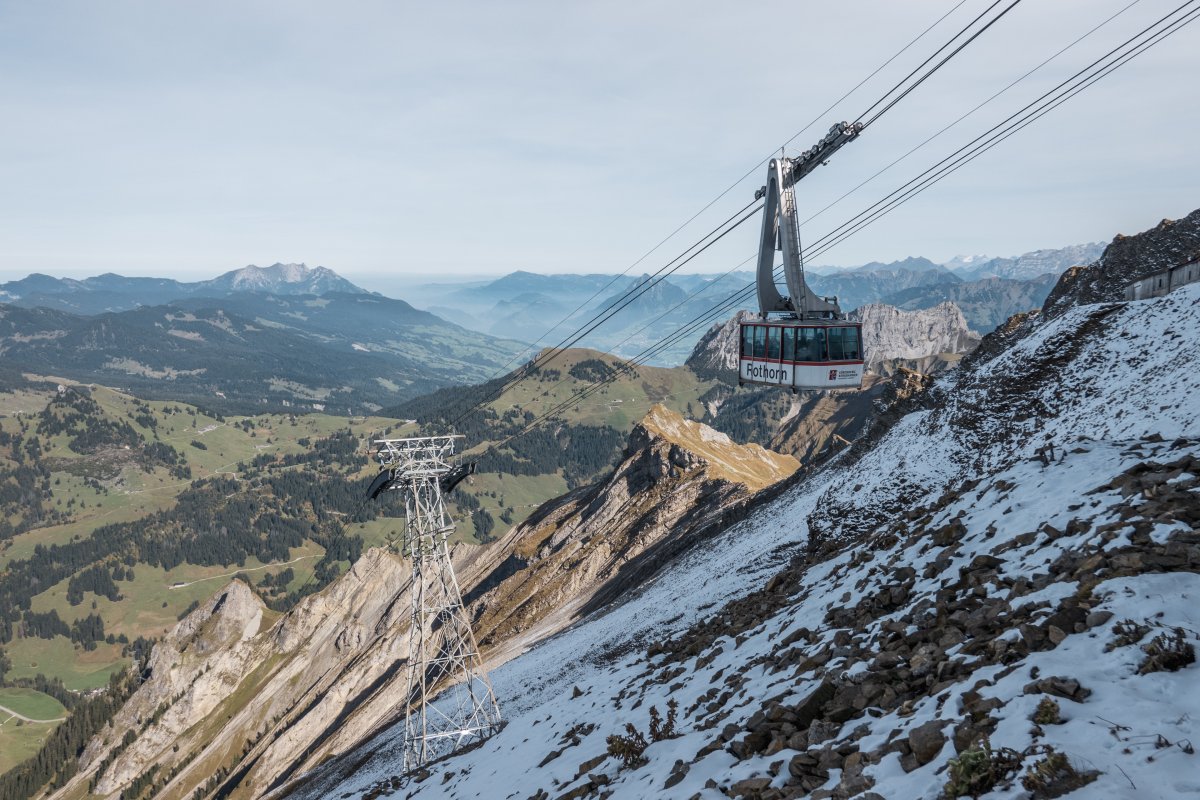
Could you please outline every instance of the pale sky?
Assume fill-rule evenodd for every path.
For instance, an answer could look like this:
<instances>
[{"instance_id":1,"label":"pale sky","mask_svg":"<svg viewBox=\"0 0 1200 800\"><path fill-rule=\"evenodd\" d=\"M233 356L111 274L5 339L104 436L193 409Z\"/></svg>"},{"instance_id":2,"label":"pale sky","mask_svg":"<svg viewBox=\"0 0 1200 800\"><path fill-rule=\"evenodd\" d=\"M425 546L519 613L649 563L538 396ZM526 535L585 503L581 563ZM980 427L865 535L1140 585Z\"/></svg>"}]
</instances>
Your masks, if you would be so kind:
<instances>
[{"instance_id":1,"label":"pale sky","mask_svg":"<svg viewBox=\"0 0 1200 800\"><path fill-rule=\"evenodd\" d=\"M863 0L853 3L659 1L547 2L42 2L6 0L0 14L0 281L36 271L78 277L106 272L202 279L250 263L299 262L330 267L366 285L434 275L622 271L955 4L952 0ZM1200 24L1191 25L817 261L844 265L922 255L941 261L961 253L1013 254L1133 233L1199 207ZM798 188L802 211L811 214L1113 13L1130 0L1026 0ZM804 227L805 239L814 240L1176 5L1162 0L1140 0L1095 35ZM942 25L795 141L794 151L809 147L835 120L852 119L988 3L969 0ZM751 199L766 170L759 170L636 270L651 271ZM757 219L684 270L721 273L754 251Z\"/></svg>"}]
</instances>

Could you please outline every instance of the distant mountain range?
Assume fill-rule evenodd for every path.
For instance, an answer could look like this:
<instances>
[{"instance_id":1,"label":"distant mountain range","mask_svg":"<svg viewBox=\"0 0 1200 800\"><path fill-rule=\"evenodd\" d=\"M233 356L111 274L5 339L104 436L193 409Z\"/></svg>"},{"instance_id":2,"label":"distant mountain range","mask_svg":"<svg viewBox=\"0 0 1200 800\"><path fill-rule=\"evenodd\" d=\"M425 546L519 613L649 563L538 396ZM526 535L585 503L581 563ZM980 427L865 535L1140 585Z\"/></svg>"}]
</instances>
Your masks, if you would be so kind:
<instances>
[{"instance_id":1,"label":"distant mountain range","mask_svg":"<svg viewBox=\"0 0 1200 800\"><path fill-rule=\"evenodd\" d=\"M1098 260L1106 247L1106 243L1097 242L1056 249L1037 250L1012 258L992 258L985 256L959 256L942 265L965 280L974 280L994 277L1017 280L1027 280L1051 273L1056 277L1070 267L1090 264Z\"/></svg>"},{"instance_id":2,"label":"distant mountain range","mask_svg":"<svg viewBox=\"0 0 1200 800\"><path fill-rule=\"evenodd\" d=\"M75 314L52 308L0 304L0 355L7 366L34 373L125 388L147 398L180 400L223 411L279 410L288 408L361 414L447 386L482 381L502 366L522 347L519 343L473 332L398 300L360 292L289 295L234 290L227 297L185 297L166 304L91 315Z\"/></svg>"},{"instance_id":3,"label":"distant mountain range","mask_svg":"<svg viewBox=\"0 0 1200 800\"><path fill-rule=\"evenodd\" d=\"M196 297L221 297L240 292L262 292L277 295L322 295L332 292L364 294L364 290L325 267L310 268L303 264L276 264L267 267L249 266L227 272L213 279L195 282L182 282L166 278L127 277L109 273L80 280L61 278L35 273L23 279L0 284L0 302L31 308L50 308L78 314L95 314L128 310L143 306L161 305L178 299Z\"/></svg>"},{"instance_id":4,"label":"distant mountain range","mask_svg":"<svg viewBox=\"0 0 1200 800\"><path fill-rule=\"evenodd\" d=\"M437 388L485 380L516 356L524 344L558 345L583 326L593 328L574 344L630 358L709 312L711 308L753 284L754 274L637 276L512 273L491 281L413 287L413 294L427 310L365 291L328 268L276 263L268 267L249 266L197 283L109 274L78 280L36 274L0 285L0 354L12 368L130 388L145 396L185 400L217 409L320 407L354 414L392 405ZM837 295L845 312L880 301L909 311L931 308L950 299L961 308L971 328L985 334L1015 313L1041 307L1061 269L1097 258L1102 246L1089 244L1008 258L962 257L943 265L921 257L840 269L813 267L809 284L821 295ZM648 362L662 367L683 363L707 326L702 325ZM728 311L753 308L752 293ZM648 285L650 289L632 298L629 290Z\"/></svg>"},{"instance_id":5,"label":"distant mountain range","mask_svg":"<svg viewBox=\"0 0 1200 800\"><path fill-rule=\"evenodd\" d=\"M622 308L629 290L650 277L563 274L547 275L518 271L492 281L477 281L467 285L438 284L413 287L412 297L423 307L473 329L498 336L508 336L545 345L555 345L590 319L613 315L586 335L577 345L631 357L705 313L708 309L753 284L755 274L746 270L719 276L674 273ZM967 255L943 264L919 256L888 263L876 262L850 267L810 266L809 283L816 293L838 297L843 310L848 312L871 303L885 303L909 310L932 308L949 299L959 305L971 328L985 334L1016 313L1040 307L1058 276L1067 267L1094 262L1103 251L1103 244L1085 244L1053 250L1038 250L1009 259ZM683 362L704 331L700 330L675 342L649 363L666 366ZM755 301L752 295L729 311L752 308ZM547 329L569 316L567 322L547 335Z\"/></svg>"}]
</instances>

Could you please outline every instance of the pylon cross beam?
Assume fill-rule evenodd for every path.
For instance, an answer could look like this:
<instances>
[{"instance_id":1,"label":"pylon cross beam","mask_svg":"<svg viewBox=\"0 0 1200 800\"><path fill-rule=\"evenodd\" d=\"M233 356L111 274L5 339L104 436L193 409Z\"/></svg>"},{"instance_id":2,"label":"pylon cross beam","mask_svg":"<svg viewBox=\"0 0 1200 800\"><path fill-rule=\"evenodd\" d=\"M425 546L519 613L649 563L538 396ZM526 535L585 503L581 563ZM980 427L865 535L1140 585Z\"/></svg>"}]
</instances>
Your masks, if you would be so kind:
<instances>
[{"instance_id":1,"label":"pylon cross beam","mask_svg":"<svg viewBox=\"0 0 1200 800\"><path fill-rule=\"evenodd\" d=\"M458 435L376 440L376 456L382 468L393 471L389 489L404 492L406 523L400 552L412 559L412 604L405 702L404 772L415 770L460 748L491 736L501 726L500 710L463 605L461 592L450 557L448 538L453 528L439 479L453 468L450 462Z\"/></svg>"}]
</instances>

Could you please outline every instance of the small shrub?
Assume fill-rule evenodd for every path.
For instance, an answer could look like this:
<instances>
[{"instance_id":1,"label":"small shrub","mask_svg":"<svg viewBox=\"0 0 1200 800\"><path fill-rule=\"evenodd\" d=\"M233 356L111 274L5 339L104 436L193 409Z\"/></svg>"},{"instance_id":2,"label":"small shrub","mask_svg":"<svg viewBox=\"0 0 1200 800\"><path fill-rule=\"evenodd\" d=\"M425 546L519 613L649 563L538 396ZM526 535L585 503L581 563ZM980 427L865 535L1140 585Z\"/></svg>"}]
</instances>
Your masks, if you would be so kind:
<instances>
[{"instance_id":1,"label":"small shrub","mask_svg":"<svg viewBox=\"0 0 1200 800\"><path fill-rule=\"evenodd\" d=\"M665 721L655 706L649 708L649 739L631 723L626 723L625 728L626 733L607 736L607 753L621 760L624 767L631 768L639 766L645 762L643 755L645 750L651 742L656 742L677 737L676 721L678 702L673 699L668 702L668 713Z\"/></svg>"},{"instance_id":2,"label":"small shrub","mask_svg":"<svg viewBox=\"0 0 1200 800\"><path fill-rule=\"evenodd\" d=\"M1031 793L1033 799L1056 798L1073 791L1094 781L1097 776L1096 772L1080 773L1070 762L1065 754L1048 748L1045 755L1027 769L1021 780L1022 787Z\"/></svg>"},{"instance_id":3,"label":"small shrub","mask_svg":"<svg viewBox=\"0 0 1200 800\"><path fill-rule=\"evenodd\" d=\"M624 767L631 768L641 765L644 761L643 754L649 743L641 732L631 723L625 723L626 735L616 734L607 737L607 753L621 760Z\"/></svg>"},{"instance_id":4,"label":"small shrub","mask_svg":"<svg viewBox=\"0 0 1200 800\"><path fill-rule=\"evenodd\" d=\"M1197 661L1193 644L1186 641L1184 631L1177 627L1172 634L1161 633L1141 648L1147 656L1139 668L1139 674L1146 674L1161 671L1177 671Z\"/></svg>"},{"instance_id":5,"label":"small shrub","mask_svg":"<svg viewBox=\"0 0 1200 800\"><path fill-rule=\"evenodd\" d=\"M1114 624L1113 631L1116 636L1105 648L1106 652L1118 648L1132 645L1140 641L1151 628L1128 618Z\"/></svg>"},{"instance_id":6,"label":"small shrub","mask_svg":"<svg viewBox=\"0 0 1200 800\"><path fill-rule=\"evenodd\" d=\"M1040 701L1031 720L1039 725L1052 725L1061 724L1063 721L1058 703L1047 696Z\"/></svg>"},{"instance_id":7,"label":"small shrub","mask_svg":"<svg viewBox=\"0 0 1200 800\"><path fill-rule=\"evenodd\" d=\"M988 740L984 739L976 746L965 750L956 758L950 759L948 766L949 780L942 791L945 798L970 797L974 798L991 790L998 783L1019 768L1022 758L1020 754L1008 747L993 751Z\"/></svg>"}]
</instances>

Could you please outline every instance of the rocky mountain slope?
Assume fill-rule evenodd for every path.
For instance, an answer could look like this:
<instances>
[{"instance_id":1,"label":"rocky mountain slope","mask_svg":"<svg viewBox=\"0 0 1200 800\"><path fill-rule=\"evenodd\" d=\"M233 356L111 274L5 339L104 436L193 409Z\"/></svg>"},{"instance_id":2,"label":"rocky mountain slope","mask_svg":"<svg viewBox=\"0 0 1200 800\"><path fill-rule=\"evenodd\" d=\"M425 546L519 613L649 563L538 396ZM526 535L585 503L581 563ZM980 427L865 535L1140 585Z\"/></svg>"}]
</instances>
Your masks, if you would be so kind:
<instances>
[{"instance_id":1,"label":"rocky mountain slope","mask_svg":"<svg viewBox=\"0 0 1200 800\"><path fill-rule=\"evenodd\" d=\"M370 550L345 577L280 618L270 613L246 585L237 580L186 618L156 647L143 669L149 675L106 732L91 742L81 759L79 772L55 797L81 797L85 790L104 797L137 796L150 786L157 797L258 796L360 742L370 731L393 720L402 699L410 573L404 561L382 550ZM740 447L719 434L657 405L634 431L622 463L605 480L551 503L489 547L455 549L459 575L485 651L498 661L559 630L587 612L637 588L677 554L736 516L754 494L793 473L796 461L755 446Z\"/></svg>"},{"instance_id":2,"label":"rocky mountain slope","mask_svg":"<svg viewBox=\"0 0 1200 800\"><path fill-rule=\"evenodd\" d=\"M1056 315L1077 304L1121 300L1127 285L1134 280L1157 270L1176 265L1200 255L1200 208L1180 220L1163 220L1155 229L1135 236L1118 235L1105 249L1103 255L1093 264L1067 270L1046 300L1043 311L1050 315Z\"/></svg>"},{"instance_id":3,"label":"rocky mountain slope","mask_svg":"<svg viewBox=\"0 0 1200 800\"><path fill-rule=\"evenodd\" d=\"M1065 305L1054 318L1027 317L998 332L927 390L888 399L879 423L825 468L764 499L745 517L679 558L642 589L496 670L492 676L509 724L483 745L409 777L397 776L398 727L320 771L287 796L486 797L580 798L585 797L901 798L1186 797L1200 791L1195 748L1200 714L1195 653L1200 627L1194 600L1200 593L1200 353L1185 332L1200 329L1200 285L1151 301ZM1153 231L1138 245L1158 252Z\"/></svg>"},{"instance_id":4,"label":"rocky mountain slope","mask_svg":"<svg viewBox=\"0 0 1200 800\"><path fill-rule=\"evenodd\" d=\"M961 310L953 302L944 302L931 308L908 312L883 304L869 304L858 309L850 315L850 319L862 323L864 352L866 356L865 369L878 372L883 363L897 361L914 362L931 356L966 353L978 346L980 336L969 328Z\"/></svg>"}]
</instances>

